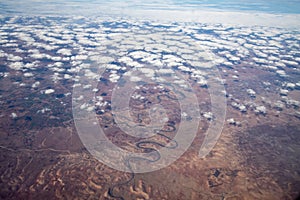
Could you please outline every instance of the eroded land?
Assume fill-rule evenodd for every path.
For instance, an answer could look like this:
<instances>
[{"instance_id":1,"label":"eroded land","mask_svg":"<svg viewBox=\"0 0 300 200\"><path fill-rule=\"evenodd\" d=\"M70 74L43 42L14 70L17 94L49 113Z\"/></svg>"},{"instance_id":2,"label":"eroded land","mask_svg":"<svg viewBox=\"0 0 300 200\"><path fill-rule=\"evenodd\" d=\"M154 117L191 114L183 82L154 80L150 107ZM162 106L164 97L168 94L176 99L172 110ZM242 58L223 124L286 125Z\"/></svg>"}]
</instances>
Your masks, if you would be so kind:
<instances>
[{"instance_id":1,"label":"eroded land","mask_svg":"<svg viewBox=\"0 0 300 200\"><path fill-rule=\"evenodd\" d=\"M74 18L46 17L16 17L12 18L1 18L0 75L1 110L0 121L0 176L0 199L179 199L296 199L300 186L300 123L300 81L299 69L300 57L299 32L283 29L267 27L245 27L202 24L179 24L175 23L163 24L145 21ZM180 100L184 101L189 99L174 89L174 85L185 87L183 82L188 82L198 100L200 111L197 136L190 147L179 159L169 166L157 171L139 174L117 171L101 163L90 154L82 143L76 130L72 113L72 99L81 102L80 110L96 113L96 118L107 136L116 145L134 152L147 152L176 141L172 140L181 124L181 115ZM166 119L160 133L149 139L158 143L139 143L146 140L130 136L121 130L113 118L111 101L114 87L122 87L130 82L140 85L136 87L134 93L128 95L132 121L145 126L150 123L149 109L158 104L165 108ZM222 133L215 147L205 158L198 158L198 152L210 124L217 119L212 111L209 90L209 81L210 77L223 84L226 94L227 113ZM95 97L73 96L73 88L94 91ZM159 80L175 75L171 71L176 71L180 77L168 86L159 84ZM143 77L130 73L137 68L145 77L152 78L153 83L148 84ZM220 76L212 74L208 63L213 63L214 69L218 69ZM96 81L96 85L80 82L84 78ZM98 68L107 68L99 79ZM210 57L204 52L212 52L214 57Z\"/></svg>"}]
</instances>

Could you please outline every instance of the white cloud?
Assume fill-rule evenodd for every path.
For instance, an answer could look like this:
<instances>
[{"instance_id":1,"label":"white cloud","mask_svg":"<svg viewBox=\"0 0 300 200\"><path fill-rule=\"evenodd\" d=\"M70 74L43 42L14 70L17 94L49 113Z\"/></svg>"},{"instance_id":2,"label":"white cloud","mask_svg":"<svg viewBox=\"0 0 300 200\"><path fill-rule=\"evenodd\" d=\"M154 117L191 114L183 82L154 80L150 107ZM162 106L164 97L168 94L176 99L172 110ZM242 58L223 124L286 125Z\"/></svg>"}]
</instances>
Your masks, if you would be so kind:
<instances>
[{"instance_id":1,"label":"white cloud","mask_svg":"<svg viewBox=\"0 0 300 200\"><path fill-rule=\"evenodd\" d=\"M71 79L72 77L72 76L68 74L64 74L64 79Z\"/></svg>"},{"instance_id":2,"label":"white cloud","mask_svg":"<svg viewBox=\"0 0 300 200\"><path fill-rule=\"evenodd\" d=\"M286 77L287 76L285 71L283 70L277 70L276 73L277 74L282 77Z\"/></svg>"},{"instance_id":3,"label":"white cloud","mask_svg":"<svg viewBox=\"0 0 300 200\"><path fill-rule=\"evenodd\" d=\"M236 102L232 102L231 105L232 107L240 111L241 112L246 112L247 110L246 106L242 104Z\"/></svg>"},{"instance_id":4,"label":"white cloud","mask_svg":"<svg viewBox=\"0 0 300 200\"><path fill-rule=\"evenodd\" d=\"M72 55L72 51L69 49L68 49L62 48L64 49L60 49L56 52L65 56L71 56Z\"/></svg>"},{"instance_id":5,"label":"white cloud","mask_svg":"<svg viewBox=\"0 0 300 200\"><path fill-rule=\"evenodd\" d=\"M172 69L168 68L163 68L156 70L157 73L164 74L168 74L169 75L174 74L174 71Z\"/></svg>"},{"instance_id":6,"label":"white cloud","mask_svg":"<svg viewBox=\"0 0 300 200\"><path fill-rule=\"evenodd\" d=\"M281 60L281 62L287 65L295 66L295 67L299 65L297 62L288 60Z\"/></svg>"},{"instance_id":7,"label":"white cloud","mask_svg":"<svg viewBox=\"0 0 300 200\"><path fill-rule=\"evenodd\" d=\"M150 68L146 68L142 67L143 68L138 68L139 71L145 74L145 76L150 78L155 76L155 71L154 70Z\"/></svg>"},{"instance_id":8,"label":"white cloud","mask_svg":"<svg viewBox=\"0 0 300 200\"><path fill-rule=\"evenodd\" d=\"M208 120L212 120L213 119L213 115L212 112L207 112L203 113L203 116Z\"/></svg>"},{"instance_id":9,"label":"white cloud","mask_svg":"<svg viewBox=\"0 0 300 200\"><path fill-rule=\"evenodd\" d=\"M11 113L10 117L11 115L11 119L12 117L14 119L18 117L16 113L12 112L14 113Z\"/></svg>"},{"instance_id":10,"label":"white cloud","mask_svg":"<svg viewBox=\"0 0 300 200\"><path fill-rule=\"evenodd\" d=\"M118 81L120 77L119 75L115 74L110 74L109 79L110 81L114 83L118 82Z\"/></svg>"},{"instance_id":11,"label":"white cloud","mask_svg":"<svg viewBox=\"0 0 300 200\"><path fill-rule=\"evenodd\" d=\"M46 89L44 92L44 94L50 94L55 92L55 90L53 89Z\"/></svg>"},{"instance_id":12,"label":"white cloud","mask_svg":"<svg viewBox=\"0 0 300 200\"><path fill-rule=\"evenodd\" d=\"M121 67L117 65L113 64L107 64L106 67L108 69L117 70L121 69Z\"/></svg>"},{"instance_id":13,"label":"white cloud","mask_svg":"<svg viewBox=\"0 0 300 200\"><path fill-rule=\"evenodd\" d=\"M300 102L296 100L291 99L287 99L286 103L287 105L291 105L297 107L299 107L300 106Z\"/></svg>"},{"instance_id":14,"label":"white cloud","mask_svg":"<svg viewBox=\"0 0 300 200\"><path fill-rule=\"evenodd\" d=\"M289 92L288 90L284 89L280 89L280 94L284 96L287 96Z\"/></svg>"},{"instance_id":15,"label":"white cloud","mask_svg":"<svg viewBox=\"0 0 300 200\"><path fill-rule=\"evenodd\" d=\"M135 82L142 81L142 78L140 77L134 76L130 76L130 81Z\"/></svg>"},{"instance_id":16,"label":"white cloud","mask_svg":"<svg viewBox=\"0 0 300 200\"><path fill-rule=\"evenodd\" d=\"M21 61L24 59L22 57L13 55L14 54L8 54L7 56L7 60L12 61Z\"/></svg>"},{"instance_id":17,"label":"white cloud","mask_svg":"<svg viewBox=\"0 0 300 200\"><path fill-rule=\"evenodd\" d=\"M85 76L91 79L96 79L96 81L99 77L100 76L96 73L95 73L88 69L86 69L85 72Z\"/></svg>"},{"instance_id":18,"label":"white cloud","mask_svg":"<svg viewBox=\"0 0 300 200\"><path fill-rule=\"evenodd\" d=\"M282 85L288 89L292 89L291 90L295 88L296 86L296 84L294 83L288 82L286 82Z\"/></svg>"},{"instance_id":19,"label":"white cloud","mask_svg":"<svg viewBox=\"0 0 300 200\"><path fill-rule=\"evenodd\" d=\"M252 89L248 89L246 90L248 94L252 97L255 97L256 96L256 92Z\"/></svg>"},{"instance_id":20,"label":"white cloud","mask_svg":"<svg viewBox=\"0 0 300 200\"><path fill-rule=\"evenodd\" d=\"M42 113L43 115L46 111L47 112L52 110L48 108L44 108L42 109L37 111L37 113Z\"/></svg>"},{"instance_id":21,"label":"white cloud","mask_svg":"<svg viewBox=\"0 0 300 200\"><path fill-rule=\"evenodd\" d=\"M241 123L237 121L233 118L229 118L231 119L227 119L227 121L230 125L234 125L237 126L241 125Z\"/></svg>"},{"instance_id":22,"label":"white cloud","mask_svg":"<svg viewBox=\"0 0 300 200\"><path fill-rule=\"evenodd\" d=\"M266 114L266 107L264 106L257 106L254 111L255 113L260 114Z\"/></svg>"},{"instance_id":23,"label":"white cloud","mask_svg":"<svg viewBox=\"0 0 300 200\"><path fill-rule=\"evenodd\" d=\"M9 66L10 68L16 70L20 70L24 68L24 66L23 62L12 62L14 63L10 63Z\"/></svg>"},{"instance_id":24,"label":"white cloud","mask_svg":"<svg viewBox=\"0 0 300 200\"><path fill-rule=\"evenodd\" d=\"M274 108L280 110L282 110L284 108L284 104L280 101L278 101L274 103Z\"/></svg>"},{"instance_id":25,"label":"white cloud","mask_svg":"<svg viewBox=\"0 0 300 200\"><path fill-rule=\"evenodd\" d=\"M39 80L38 82L37 80L36 82L32 84L32 88L37 88L40 84Z\"/></svg>"},{"instance_id":26,"label":"white cloud","mask_svg":"<svg viewBox=\"0 0 300 200\"><path fill-rule=\"evenodd\" d=\"M75 55L77 56L72 56L71 59L74 60L85 60L89 57L86 55Z\"/></svg>"},{"instance_id":27,"label":"white cloud","mask_svg":"<svg viewBox=\"0 0 300 200\"><path fill-rule=\"evenodd\" d=\"M34 74L30 72L27 72L23 74L23 76L28 77L32 77Z\"/></svg>"}]
</instances>

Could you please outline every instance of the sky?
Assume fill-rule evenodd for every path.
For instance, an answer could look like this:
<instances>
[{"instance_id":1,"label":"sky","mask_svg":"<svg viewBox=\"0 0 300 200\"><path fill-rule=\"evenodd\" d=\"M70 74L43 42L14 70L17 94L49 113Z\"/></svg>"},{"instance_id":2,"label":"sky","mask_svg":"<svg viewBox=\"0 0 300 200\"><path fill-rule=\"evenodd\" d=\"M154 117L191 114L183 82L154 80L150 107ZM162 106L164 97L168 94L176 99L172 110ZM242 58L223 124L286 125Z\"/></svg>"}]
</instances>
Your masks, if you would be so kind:
<instances>
[{"instance_id":1,"label":"sky","mask_svg":"<svg viewBox=\"0 0 300 200\"><path fill-rule=\"evenodd\" d=\"M296 0L291 0L287 1L281 0L189 0L183 1L177 0L173 0L174 3L177 4L189 5L202 8L211 8L223 10L240 11L238 10L255 11L273 13L300 13L300 1Z\"/></svg>"},{"instance_id":2,"label":"sky","mask_svg":"<svg viewBox=\"0 0 300 200\"><path fill-rule=\"evenodd\" d=\"M300 0L291 0L287 1L283 0L167 0L163 1L153 0L148 1L136 0L105 0L107 1L99 0L53 0L49 1L37 0L26 0L22 1L16 0L11 0L9 1L0 1L0 11L2 14L16 11L22 13L38 13L56 12L62 12L63 10L70 11L70 7L75 12L81 9L87 8L91 9L93 8L99 10L100 12L105 11L107 7L111 7L112 10L117 9L135 8L136 9L166 9L170 10L175 9L188 9L190 10L197 9L229 11L249 11L273 13L287 14L300 14Z\"/></svg>"},{"instance_id":3,"label":"sky","mask_svg":"<svg viewBox=\"0 0 300 200\"><path fill-rule=\"evenodd\" d=\"M14 0L6 1L0 0L0 16L31 15L85 16L90 17L131 17L143 19L152 19L162 21L180 21L208 23L216 23L246 25L257 25L277 27L300 28L299 20L300 16L300 0L291 0L287 1L281 0L182 0L167 0L163 1L153 0L105 0L53 0L49 1L39 0L23 0L25 1Z\"/></svg>"}]
</instances>

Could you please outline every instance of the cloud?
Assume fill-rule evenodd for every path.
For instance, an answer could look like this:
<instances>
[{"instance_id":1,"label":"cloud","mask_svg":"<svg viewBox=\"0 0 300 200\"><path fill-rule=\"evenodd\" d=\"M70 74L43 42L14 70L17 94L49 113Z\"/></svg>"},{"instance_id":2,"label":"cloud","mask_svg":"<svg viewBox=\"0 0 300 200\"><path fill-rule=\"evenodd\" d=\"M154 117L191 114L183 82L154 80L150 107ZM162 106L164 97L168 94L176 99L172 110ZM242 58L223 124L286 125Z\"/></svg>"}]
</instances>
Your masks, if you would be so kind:
<instances>
[{"instance_id":1,"label":"cloud","mask_svg":"<svg viewBox=\"0 0 300 200\"><path fill-rule=\"evenodd\" d=\"M51 94L55 92L55 90L53 89L46 89L44 92L44 94Z\"/></svg>"}]
</instances>

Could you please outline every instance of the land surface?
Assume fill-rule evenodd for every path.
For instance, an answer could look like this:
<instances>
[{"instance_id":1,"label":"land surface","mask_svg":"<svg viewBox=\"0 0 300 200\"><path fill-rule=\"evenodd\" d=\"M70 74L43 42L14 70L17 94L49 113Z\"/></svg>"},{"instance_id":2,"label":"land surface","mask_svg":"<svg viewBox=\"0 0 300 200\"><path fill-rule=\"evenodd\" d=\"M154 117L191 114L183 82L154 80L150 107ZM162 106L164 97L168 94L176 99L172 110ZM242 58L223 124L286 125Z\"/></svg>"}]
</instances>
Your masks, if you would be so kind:
<instances>
[{"instance_id":1,"label":"land surface","mask_svg":"<svg viewBox=\"0 0 300 200\"><path fill-rule=\"evenodd\" d=\"M300 98L300 72L299 33L288 30L265 27L228 27L220 25L190 24L158 24L150 22L92 20L85 18L72 19L48 17L31 17L1 18L0 76L0 199L174 199L224 199L228 200L241 199L294 199L299 195L300 181L300 122L299 102ZM142 149L138 144L146 139L135 138L124 133L114 119L111 102L114 87L125 87L128 81L122 82L121 77L134 68L140 68L149 64L173 70L181 74L181 78L188 82L198 100L200 112L197 135L190 147L180 158L170 165L160 170L146 173L125 173L108 167L91 155L81 141L74 123L72 109L73 87L80 87L94 91L95 99L90 103L82 103L81 109L94 112L101 127L109 140L124 149L134 152L154 151L176 141L172 140L181 124L181 115L180 100L188 98L179 94L172 86L155 83L142 83L130 97L130 112L133 122L145 126L151 122L148 110L159 103L166 111L167 118L160 133L147 140L155 141L157 143L145 143ZM195 61L195 53L199 53L193 43L201 44L205 50L213 52L219 59L214 62L226 91L226 117L221 135L213 149L205 158L199 158L198 152L210 125L216 119L212 113L209 89L209 69L197 68ZM91 57L100 55L95 50L105 52L107 58L99 57L109 64L99 80L96 75L97 85L80 84L81 75L94 79L98 65ZM159 77L159 67L153 69L155 73L146 70L145 74L151 77ZM128 75L133 83L141 83L141 78ZM86 97L76 97L78 101L87 101ZM162 78L170 76L164 71Z\"/></svg>"}]
</instances>

